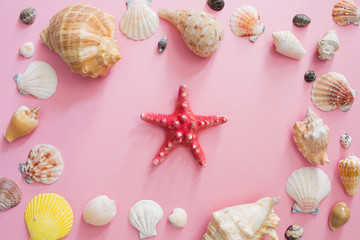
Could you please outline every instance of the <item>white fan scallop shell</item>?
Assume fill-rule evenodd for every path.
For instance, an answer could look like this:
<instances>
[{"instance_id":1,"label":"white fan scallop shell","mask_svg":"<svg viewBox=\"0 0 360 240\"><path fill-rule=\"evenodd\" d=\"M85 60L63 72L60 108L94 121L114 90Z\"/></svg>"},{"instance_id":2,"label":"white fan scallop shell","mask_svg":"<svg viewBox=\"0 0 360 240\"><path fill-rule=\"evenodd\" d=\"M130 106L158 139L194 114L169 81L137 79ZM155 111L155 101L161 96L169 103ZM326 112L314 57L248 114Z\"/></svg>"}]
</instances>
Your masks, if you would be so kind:
<instances>
[{"instance_id":1,"label":"white fan scallop shell","mask_svg":"<svg viewBox=\"0 0 360 240\"><path fill-rule=\"evenodd\" d=\"M293 172L289 177L286 183L286 192L295 202L294 206L292 211L296 213L304 213L317 214L319 210L318 209L318 204L330 193L331 189L331 182L329 178L324 171L317 168L311 167L303 167Z\"/></svg>"},{"instance_id":2,"label":"white fan scallop shell","mask_svg":"<svg viewBox=\"0 0 360 240\"><path fill-rule=\"evenodd\" d=\"M159 18L157 14L149 7L151 0L127 0L128 9L121 19L120 24L120 30L127 36L132 39L137 40L142 40L147 38L153 34L157 29L159 25Z\"/></svg>"},{"instance_id":3,"label":"white fan scallop shell","mask_svg":"<svg viewBox=\"0 0 360 240\"><path fill-rule=\"evenodd\" d=\"M280 31L276 32L273 32L272 35L276 49L277 52L285 56L295 59L300 59L306 52L306 51L297 38L289 31Z\"/></svg>"},{"instance_id":4,"label":"white fan scallop shell","mask_svg":"<svg viewBox=\"0 0 360 240\"><path fill-rule=\"evenodd\" d=\"M157 234L156 230L156 226L163 216L163 211L160 205L154 201L150 200L141 200L133 205L130 210L129 217L129 221L133 227L139 230L140 237L141 239L149 237L156 236Z\"/></svg>"},{"instance_id":5,"label":"white fan scallop shell","mask_svg":"<svg viewBox=\"0 0 360 240\"><path fill-rule=\"evenodd\" d=\"M57 76L55 70L48 64L44 62L40 61L37 61L30 63L25 72L19 77L14 79L17 83L18 91L22 94L29 94L39 99L47 99L55 93L57 85Z\"/></svg>"}]
</instances>

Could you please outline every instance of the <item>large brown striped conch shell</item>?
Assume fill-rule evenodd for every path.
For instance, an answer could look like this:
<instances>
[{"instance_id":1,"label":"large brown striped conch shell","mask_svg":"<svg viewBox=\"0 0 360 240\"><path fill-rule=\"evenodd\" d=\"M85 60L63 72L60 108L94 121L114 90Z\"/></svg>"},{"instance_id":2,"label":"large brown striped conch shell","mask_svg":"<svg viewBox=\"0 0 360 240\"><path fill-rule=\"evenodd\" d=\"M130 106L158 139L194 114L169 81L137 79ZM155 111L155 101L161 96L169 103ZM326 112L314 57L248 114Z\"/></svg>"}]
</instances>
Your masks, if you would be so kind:
<instances>
[{"instance_id":1,"label":"large brown striped conch shell","mask_svg":"<svg viewBox=\"0 0 360 240\"><path fill-rule=\"evenodd\" d=\"M19 187L15 181L11 179L2 177L0 179L0 211L3 211L13 207L19 204L22 198L22 193Z\"/></svg>"}]
</instances>

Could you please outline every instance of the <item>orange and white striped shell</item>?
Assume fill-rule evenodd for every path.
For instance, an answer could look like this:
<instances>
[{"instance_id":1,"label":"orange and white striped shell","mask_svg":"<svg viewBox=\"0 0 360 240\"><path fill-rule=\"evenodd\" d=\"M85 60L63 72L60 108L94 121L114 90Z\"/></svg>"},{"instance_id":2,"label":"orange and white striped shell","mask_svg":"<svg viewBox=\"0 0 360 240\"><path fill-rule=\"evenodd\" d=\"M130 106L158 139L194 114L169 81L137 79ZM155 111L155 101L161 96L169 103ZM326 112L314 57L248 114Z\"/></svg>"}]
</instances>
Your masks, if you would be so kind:
<instances>
[{"instance_id":1,"label":"orange and white striped shell","mask_svg":"<svg viewBox=\"0 0 360 240\"><path fill-rule=\"evenodd\" d=\"M230 21L230 25L232 30L234 34L241 37L250 36L250 41L255 42L258 37L262 34L265 29L265 26L261 23L260 18L260 16L258 10L251 6L246 6L241 7L234 11L231 17Z\"/></svg>"},{"instance_id":2,"label":"orange and white striped shell","mask_svg":"<svg viewBox=\"0 0 360 240\"><path fill-rule=\"evenodd\" d=\"M350 24L351 23L352 23L356 25L360 25L360 10L359 8L354 1L350 0L342 0L338 2L337 2L334 7L332 11L333 20L339 25L341 26L345 26Z\"/></svg>"},{"instance_id":3,"label":"orange and white striped shell","mask_svg":"<svg viewBox=\"0 0 360 240\"><path fill-rule=\"evenodd\" d=\"M89 76L93 78L100 76L106 76L109 69L120 59L120 55L118 49L117 41L113 39L115 27L114 20L114 16L92 6L83 4L73 4L60 11L51 18L49 27L43 30L41 37L42 41L53 51L60 55L64 61L68 64L73 72L79 73L83 76Z\"/></svg>"},{"instance_id":4,"label":"orange and white striped shell","mask_svg":"<svg viewBox=\"0 0 360 240\"><path fill-rule=\"evenodd\" d=\"M360 160L357 156L352 155L343 160L339 161L338 165L339 173L342 183L346 191L349 195L354 195L357 193L360 180Z\"/></svg>"}]
</instances>

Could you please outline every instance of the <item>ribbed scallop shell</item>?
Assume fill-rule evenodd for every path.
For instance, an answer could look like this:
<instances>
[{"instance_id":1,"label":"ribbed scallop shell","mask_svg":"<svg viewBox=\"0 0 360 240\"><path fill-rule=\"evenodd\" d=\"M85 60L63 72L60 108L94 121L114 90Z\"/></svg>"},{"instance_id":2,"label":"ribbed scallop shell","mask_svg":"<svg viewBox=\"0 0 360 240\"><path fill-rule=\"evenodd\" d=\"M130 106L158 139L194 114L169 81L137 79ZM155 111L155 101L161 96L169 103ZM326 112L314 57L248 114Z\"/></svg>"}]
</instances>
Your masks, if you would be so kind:
<instances>
[{"instance_id":1,"label":"ribbed scallop shell","mask_svg":"<svg viewBox=\"0 0 360 240\"><path fill-rule=\"evenodd\" d=\"M4 177L0 178L0 211L4 211L13 207L14 207L20 203L22 198L22 194L21 190L17 184L14 180L7 178Z\"/></svg>"},{"instance_id":2,"label":"ribbed scallop shell","mask_svg":"<svg viewBox=\"0 0 360 240\"><path fill-rule=\"evenodd\" d=\"M338 108L343 111L349 110L356 96L356 90L351 89L344 75L334 72L330 72L323 75L315 81L313 85L312 94L312 100L315 105L321 110L326 111L330 111Z\"/></svg>"},{"instance_id":3,"label":"ribbed scallop shell","mask_svg":"<svg viewBox=\"0 0 360 240\"><path fill-rule=\"evenodd\" d=\"M175 26L179 31L188 48L196 54L202 57L208 57L215 53L219 48L222 41L224 37L224 31L222 26L220 22L213 16L207 13L197 10L164 10L164 9L157 12L160 17L165 19Z\"/></svg>"},{"instance_id":4,"label":"ribbed scallop shell","mask_svg":"<svg viewBox=\"0 0 360 240\"><path fill-rule=\"evenodd\" d=\"M31 63L30 63L26 70L16 81L17 86L18 90L21 94L29 94L39 99L47 99L55 93L57 85L57 76L55 70L48 64L44 62L40 61L36 61Z\"/></svg>"},{"instance_id":5,"label":"ribbed scallop shell","mask_svg":"<svg viewBox=\"0 0 360 240\"><path fill-rule=\"evenodd\" d=\"M34 197L28 204L25 210L25 216L24 216L29 232L30 236L30 240L56 240L65 237L70 231L72 227L73 223L73 213L71 208L68 202L61 196L57 194L53 193L43 193Z\"/></svg>"},{"instance_id":6,"label":"ribbed scallop shell","mask_svg":"<svg viewBox=\"0 0 360 240\"><path fill-rule=\"evenodd\" d=\"M245 5L241 7L234 11L231 17L230 24L232 30L235 35L242 37L246 36L250 36L250 40L254 42L255 42L258 37L262 34L265 29L265 26L261 23L260 18L259 12L254 7Z\"/></svg>"},{"instance_id":7,"label":"ribbed scallop shell","mask_svg":"<svg viewBox=\"0 0 360 240\"><path fill-rule=\"evenodd\" d=\"M129 221L133 227L139 230L140 237L141 239L149 237L155 236L157 235L156 228L157 223L160 221L163 215L163 211L160 205L154 201L150 200L141 200L133 205L129 213Z\"/></svg>"},{"instance_id":8,"label":"ribbed scallop shell","mask_svg":"<svg viewBox=\"0 0 360 240\"><path fill-rule=\"evenodd\" d=\"M59 178L62 173L64 165L61 155L58 149L52 145L46 144L39 144L32 148L28 156L28 160L24 163L19 163L19 169L26 181L26 182L30 184L34 181L39 182L45 184L51 184L55 182Z\"/></svg>"},{"instance_id":9,"label":"ribbed scallop shell","mask_svg":"<svg viewBox=\"0 0 360 240\"><path fill-rule=\"evenodd\" d=\"M295 171L291 174L287 180L286 185L286 192L295 202L294 206L292 211L296 213L304 213L317 214L319 210L318 209L318 204L330 193L331 189L331 182L329 178L326 173L321 170L317 168L311 167L304 167Z\"/></svg>"},{"instance_id":10,"label":"ribbed scallop shell","mask_svg":"<svg viewBox=\"0 0 360 240\"><path fill-rule=\"evenodd\" d=\"M73 4L60 11L51 18L49 27L43 30L41 37L42 41L53 51L60 55L64 61L68 64L73 72L79 73L83 76L89 76L93 78L100 76L106 76L109 69L120 59L120 55L118 49L117 41L113 39L115 27L114 20L114 16L92 6L83 4Z\"/></svg>"},{"instance_id":11,"label":"ribbed scallop shell","mask_svg":"<svg viewBox=\"0 0 360 240\"><path fill-rule=\"evenodd\" d=\"M117 210L115 200L113 200L109 198L105 195L99 195L90 201L86 206L83 212L83 218L86 223L91 224L97 226L102 226L107 224L113 220L116 215Z\"/></svg>"},{"instance_id":12,"label":"ribbed scallop shell","mask_svg":"<svg viewBox=\"0 0 360 240\"><path fill-rule=\"evenodd\" d=\"M325 124L324 124L322 119L317 116L309 107L304 121L297 121L293 126L293 134L294 140L298 149L307 160L311 163L320 163L322 166L325 163L329 164L327 153L327 149L329 138L329 127Z\"/></svg>"},{"instance_id":13,"label":"ribbed scallop shell","mask_svg":"<svg viewBox=\"0 0 360 240\"><path fill-rule=\"evenodd\" d=\"M355 24L356 25L360 25L360 10L359 8L354 1L350 0L343 0L336 3L332 11L333 20L339 25L341 26L345 26L350 24L351 23Z\"/></svg>"},{"instance_id":14,"label":"ribbed scallop shell","mask_svg":"<svg viewBox=\"0 0 360 240\"><path fill-rule=\"evenodd\" d=\"M127 4L128 8L126 12L121 19L120 24L120 30L127 36L132 39L137 40L142 40L147 38L151 36L157 29L159 25L159 18L157 14L149 7L152 0L127 0Z\"/></svg>"},{"instance_id":15,"label":"ribbed scallop shell","mask_svg":"<svg viewBox=\"0 0 360 240\"><path fill-rule=\"evenodd\" d=\"M300 59L306 52L306 51L303 47L298 39L289 31L279 31L277 32L273 32L272 35L273 39L276 49L277 52L285 56L295 59Z\"/></svg>"},{"instance_id":16,"label":"ribbed scallop shell","mask_svg":"<svg viewBox=\"0 0 360 240\"><path fill-rule=\"evenodd\" d=\"M339 161L338 166L340 177L343 185L346 191L349 195L354 195L357 193L360 180L360 160L357 156L352 155L343 160Z\"/></svg>"}]
</instances>

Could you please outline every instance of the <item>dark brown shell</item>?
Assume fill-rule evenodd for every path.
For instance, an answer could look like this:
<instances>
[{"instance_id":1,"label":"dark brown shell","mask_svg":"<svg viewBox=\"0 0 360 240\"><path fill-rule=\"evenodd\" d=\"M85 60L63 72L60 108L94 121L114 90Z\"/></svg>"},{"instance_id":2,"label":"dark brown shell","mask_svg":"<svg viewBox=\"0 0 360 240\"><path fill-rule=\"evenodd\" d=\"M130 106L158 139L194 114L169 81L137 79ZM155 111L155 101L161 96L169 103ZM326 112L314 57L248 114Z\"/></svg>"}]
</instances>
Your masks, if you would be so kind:
<instances>
[{"instance_id":1,"label":"dark brown shell","mask_svg":"<svg viewBox=\"0 0 360 240\"><path fill-rule=\"evenodd\" d=\"M315 81L316 79L316 75L314 71L312 70L310 70L306 72L304 76L305 81L310 83L311 82Z\"/></svg>"},{"instance_id":2,"label":"dark brown shell","mask_svg":"<svg viewBox=\"0 0 360 240\"><path fill-rule=\"evenodd\" d=\"M225 5L224 0L208 0L207 2L209 7L214 10L217 11L221 11L224 7Z\"/></svg>"},{"instance_id":3,"label":"dark brown shell","mask_svg":"<svg viewBox=\"0 0 360 240\"><path fill-rule=\"evenodd\" d=\"M19 204L22 198L22 194L21 190L15 181L11 179L7 178L3 177L5 178L0 178L0 211L3 211L13 207Z\"/></svg>"},{"instance_id":4,"label":"dark brown shell","mask_svg":"<svg viewBox=\"0 0 360 240\"><path fill-rule=\"evenodd\" d=\"M24 24L28 24L28 25L32 24L35 20L36 16L36 12L34 8L30 7L25 9L20 13L20 19Z\"/></svg>"},{"instance_id":5,"label":"dark brown shell","mask_svg":"<svg viewBox=\"0 0 360 240\"><path fill-rule=\"evenodd\" d=\"M311 23L311 19L307 16L303 14L298 14L294 16L293 21L294 25L298 27L304 27Z\"/></svg>"}]
</instances>

